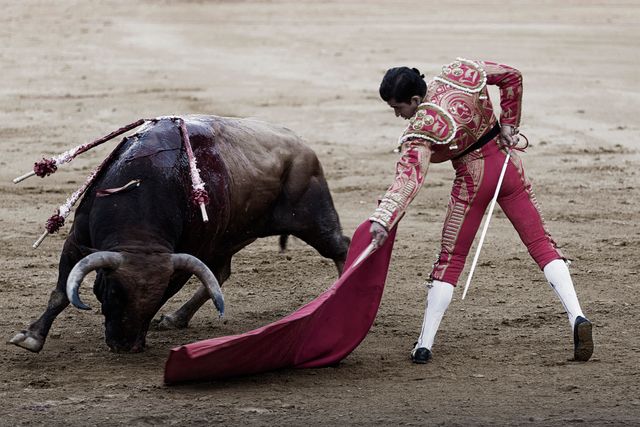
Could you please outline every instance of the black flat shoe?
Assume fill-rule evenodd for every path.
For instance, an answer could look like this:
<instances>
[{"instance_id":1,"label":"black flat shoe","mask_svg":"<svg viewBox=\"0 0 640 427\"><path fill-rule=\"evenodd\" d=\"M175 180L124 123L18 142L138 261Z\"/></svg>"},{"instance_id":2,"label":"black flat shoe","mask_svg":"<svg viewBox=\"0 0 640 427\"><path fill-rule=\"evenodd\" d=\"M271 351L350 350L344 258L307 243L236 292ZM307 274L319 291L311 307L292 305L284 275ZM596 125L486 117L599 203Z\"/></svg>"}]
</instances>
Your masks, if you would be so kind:
<instances>
[{"instance_id":1,"label":"black flat shoe","mask_svg":"<svg viewBox=\"0 0 640 427\"><path fill-rule=\"evenodd\" d=\"M574 325L574 360L579 361L588 361L592 355L594 347L592 336L592 323L587 319L581 316L578 316Z\"/></svg>"},{"instance_id":2,"label":"black flat shoe","mask_svg":"<svg viewBox=\"0 0 640 427\"><path fill-rule=\"evenodd\" d=\"M414 348L411 353L411 359L413 363L420 364L425 364L432 359L432 353L429 349L422 347L418 348Z\"/></svg>"}]
</instances>

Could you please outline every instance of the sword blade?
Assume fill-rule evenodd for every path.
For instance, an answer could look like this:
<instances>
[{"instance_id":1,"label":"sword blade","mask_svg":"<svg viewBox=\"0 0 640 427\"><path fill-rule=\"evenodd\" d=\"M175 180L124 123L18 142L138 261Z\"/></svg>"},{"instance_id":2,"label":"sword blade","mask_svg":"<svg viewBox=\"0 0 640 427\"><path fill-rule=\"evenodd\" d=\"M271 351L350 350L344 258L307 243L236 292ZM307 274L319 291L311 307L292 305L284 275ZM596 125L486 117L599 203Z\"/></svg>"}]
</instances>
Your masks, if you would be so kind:
<instances>
[{"instance_id":1,"label":"sword blade","mask_svg":"<svg viewBox=\"0 0 640 427\"><path fill-rule=\"evenodd\" d=\"M358 265L366 258L372 253L376 250L375 244L371 243L370 243L362 252L356 259L352 264L350 268L354 268Z\"/></svg>"},{"instance_id":2,"label":"sword blade","mask_svg":"<svg viewBox=\"0 0 640 427\"><path fill-rule=\"evenodd\" d=\"M495 206L510 157L511 153L511 149L508 150L499 178L493 198L491 202L487 218L486 218L481 235L474 257L472 264L464 289L461 300L464 300L474 273L480 253Z\"/></svg>"}]
</instances>

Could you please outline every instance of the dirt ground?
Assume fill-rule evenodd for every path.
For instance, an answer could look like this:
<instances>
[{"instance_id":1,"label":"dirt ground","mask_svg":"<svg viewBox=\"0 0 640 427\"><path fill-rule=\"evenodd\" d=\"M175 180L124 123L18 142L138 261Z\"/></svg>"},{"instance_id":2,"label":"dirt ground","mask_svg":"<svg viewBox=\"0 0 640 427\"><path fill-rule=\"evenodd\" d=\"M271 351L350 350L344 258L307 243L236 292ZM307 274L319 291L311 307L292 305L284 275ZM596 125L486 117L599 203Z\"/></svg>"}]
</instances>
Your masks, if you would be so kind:
<instances>
[{"instance_id":1,"label":"dirt ground","mask_svg":"<svg viewBox=\"0 0 640 427\"><path fill-rule=\"evenodd\" d=\"M0 60L3 80L0 91L0 329L7 340L40 315L56 282L58 257L69 225L35 251L31 247L46 220L116 143L87 153L45 180L34 178L15 186L10 180L30 169L34 161L96 138L141 117L194 113L255 117L283 124L300 134L321 158L346 235L370 214L392 178L396 154L391 152L404 125L377 96L377 87L386 68L407 63L431 76L456 56L495 60L519 67L525 78L523 130L533 145L523 156L552 234L572 260L572 273L583 308L595 324L595 356L586 364L571 363L572 339L565 312L500 210L493 220L469 296L462 302L459 288L437 336L433 362L423 367L411 364L407 355L420 330L425 296L424 282L435 256L453 171L449 164L432 165L426 184L401 223L386 288L377 320L364 342L336 368L288 370L220 382L172 387L162 385L163 366L171 347L205 338L243 332L278 319L316 296L336 279L333 265L299 241L293 241L287 256L278 253L276 237L258 241L235 257L232 276L225 286L227 320L219 321L208 303L185 331L150 331L147 352L131 355L110 353L104 341L103 319L90 292L83 293L94 311L65 310L58 318L40 355L10 345L0 348L0 425L241 425L640 425L640 338L638 272L640 268L638 116L640 103L638 86L640 5L636 2L551 1L365 2L337 1L104 1L100 2L27 0L18 2L3 1L0 19ZM168 312L187 300L198 284L191 282L160 312Z\"/></svg>"}]
</instances>

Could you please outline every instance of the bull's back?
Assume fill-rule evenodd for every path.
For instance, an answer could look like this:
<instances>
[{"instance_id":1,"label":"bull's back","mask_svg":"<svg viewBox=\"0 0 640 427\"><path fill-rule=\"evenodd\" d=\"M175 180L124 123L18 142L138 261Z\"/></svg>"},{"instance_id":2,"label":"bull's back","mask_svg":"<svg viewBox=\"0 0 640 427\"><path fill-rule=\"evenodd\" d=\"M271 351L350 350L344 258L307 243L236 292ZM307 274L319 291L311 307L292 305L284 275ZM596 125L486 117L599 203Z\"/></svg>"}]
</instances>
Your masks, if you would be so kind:
<instances>
[{"instance_id":1,"label":"bull's back","mask_svg":"<svg viewBox=\"0 0 640 427\"><path fill-rule=\"evenodd\" d=\"M223 230L231 234L249 234L262 227L270 212L285 192L287 197L296 197L296 192L305 188L310 178L322 173L315 153L301 142L300 138L288 129L257 120L208 116L184 116L193 150L210 198L209 213L211 220L206 230L195 229L197 234L203 231L213 238ZM141 187L125 195L92 200L90 204L98 209L92 209L93 225L101 229L100 235L114 235L111 224L134 223L134 228L152 227L165 233L169 230L169 240L175 243L182 240L179 234L190 233L190 226L184 227L177 218L186 218L188 223L200 224L199 211L188 202L191 180L182 140L177 123L168 118L144 126L121 147L115 158L93 186L97 189L122 186L132 179L142 179ZM113 218L106 226L99 225L101 217ZM290 178L291 170L297 170L295 181Z\"/></svg>"},{"instance_id":2,"label":"bull's back","mask_svg":"<svg viewBox=\"0 0 640 427\"><path fill-rule=\"evenodd\" d=\"M279 199L283 197L296 197L296 190L306 188L311 177L323 174L316 154L306 146L296 134L286 128L253 119L214 118L212 124L217 148L224 159L229 176L230 194L230 208L232 217L243 218L237 222L243 225L260 222ZM296 183L292 185L291 170L305 170L302 174L297 172L295 177Z\"/></svg>"},{"instance_id":3,"label":"bull's back","mask_svg":"<svg viewBox=\"0 0 640 427\"><path fill-rule=\"evenodd\" d=\"M282 174L297 159L303 159L316 160L316 156L310 148L304 145L299 137L293 132L287 128L252 119L216 118L213 127L215 142L228 164L230 175L244 179L250 178L259 183L263 179Z\"/></svg>"}]
</instances>

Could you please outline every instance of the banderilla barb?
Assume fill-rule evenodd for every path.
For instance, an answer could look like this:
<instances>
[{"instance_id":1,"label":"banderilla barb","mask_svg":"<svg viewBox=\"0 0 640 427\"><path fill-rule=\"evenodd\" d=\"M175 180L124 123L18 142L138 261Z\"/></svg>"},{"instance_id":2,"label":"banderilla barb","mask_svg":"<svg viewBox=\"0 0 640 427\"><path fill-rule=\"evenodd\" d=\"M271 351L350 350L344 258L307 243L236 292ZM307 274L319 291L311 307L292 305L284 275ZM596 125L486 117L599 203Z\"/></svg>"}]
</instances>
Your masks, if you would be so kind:
<instances>
[{"instance_id":1,"label":"banderilla barb","mask_svg":"<svg viewBox=\"0 0 640 427\"><path fill-rule=\"evenodd\" d=\"M208 222L206 207L209 202L209 197L199 173L195 157L190 142L186 125L183 119L178 117L159 117L154 119L140 119L88 144L80 145L57 156L34 163L34 170L14 179L13 183L18 183L34 175L44 177L56 172L58 166L64 163L68 163L80 154L89 150L143 124L148 121L155 122L163 118L170 119L177 123L180 130L182 142L185 148L188 157L190 174L192 182L191 202L199 206L204 222ZM47 236L56 232L64 225L66 218L77 201L93 183L100 172L111 160L117 148L109 154L109 155L89 176L83 185L72 194L63 205L61 205L47 221L45 226L45 230L32 246L35 250ZM124 143L126 138L118 146Z\"/></svg>"},{"instance_id":2,"label":"banderilla barb","mask_svg":"<svg viewBox=\"0 0 640 427\"><path fill-rule=\"evenodd\" d=\"M85 181L85 183L79 188L67 199L65 203L58 208L55 212L47 221L45 225L45 230L32 246L35 250L48 235L56 232L64 225L66 217L70 214L72 208L80 197L82 196L93 182L104 166L110 162L114 154L118 150L116 147L102 163L92 171ZM119 148L126 140L125 138L117 147ZM118 135L113 134L112 138Z\"/></svg>"},{"instance_id":3,"label":"banderilla barb","mask_svg":"<svg viewBox=\"0 0 640 427\"><path fill-rule=\"evenodd\" d=\"M191 202L200 207L201 214L204 222L208 222L208 216L206 210L206 206L209 202L209 197L199 173L200 171L197 167L197 162L191 146L188 131L184 119L177 117L171 119L178 123L183 143L187 154L189 164L189 168L192 184Z\"/></svg>"},{"instance_id":4,"label":"banderilla barb","mask_svg":"<svg viewBox=\"0 0 640 427\"><path fill-rule=\"evenodd\" d=\"M36 175L42 178L56 172L58 167L63 164L69 162L79 155L93 148L145 123L148 119L141 119L133 123L127 125L105 136L87 144L82 144L57 156L48 159L44 158L34 164L33 170L12 180L16 184L32 176Z\"/></svg>"}]
</instances>

